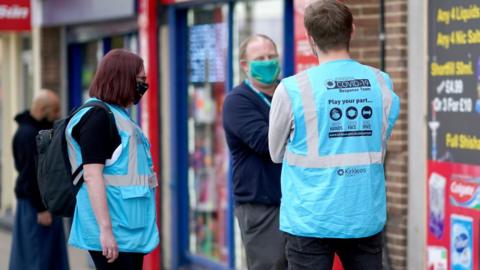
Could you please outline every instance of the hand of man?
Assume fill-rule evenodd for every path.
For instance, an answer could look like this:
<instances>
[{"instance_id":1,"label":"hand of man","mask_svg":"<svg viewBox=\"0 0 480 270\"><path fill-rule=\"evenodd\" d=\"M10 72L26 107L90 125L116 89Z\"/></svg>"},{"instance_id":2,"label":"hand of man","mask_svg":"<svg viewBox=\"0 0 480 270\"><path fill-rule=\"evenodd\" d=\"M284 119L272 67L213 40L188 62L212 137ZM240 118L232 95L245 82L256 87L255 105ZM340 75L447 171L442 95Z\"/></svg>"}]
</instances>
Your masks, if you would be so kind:
<instances>
[{"instance_id":1,"label":"hand of man","mask_svg":"<svg viewBox=\"0 0 480 270\"><path fill-rule=\"evenodd\" d=\"M42 211L44 212L39 212L37 215L37 223L43 226L50 226L52 222L52 218L51 214L47 211Z\"/></svg>"}]
</instances>

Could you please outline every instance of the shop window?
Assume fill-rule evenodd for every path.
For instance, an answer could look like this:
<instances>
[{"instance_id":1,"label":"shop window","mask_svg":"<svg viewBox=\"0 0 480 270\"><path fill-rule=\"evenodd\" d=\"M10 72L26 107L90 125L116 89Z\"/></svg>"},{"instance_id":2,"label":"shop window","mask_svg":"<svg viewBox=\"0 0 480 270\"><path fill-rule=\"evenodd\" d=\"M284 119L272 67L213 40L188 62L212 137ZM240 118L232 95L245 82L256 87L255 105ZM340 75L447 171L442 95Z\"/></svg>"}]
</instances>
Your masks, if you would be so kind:
<instances>
[{"instance_id":1,"label":"shop window","mask_svg":"<svg viewBox=\"0 0 480 270\"><path fill-rule=\"evenodd\" d=\"M234 83L237 85L246 78L240 68L239 57L239 48L241 43L250 36L256 34L264 34L270 37L276 43L280 59L282 56L284 35L283 31L284 11L284 1L278 0L266 0L264 1L248 1L236 3L234 10L233 39L234 48L233 49L233 57ZM245 251L242 245L242 240L238 224L236 221L234 231L235 247L236 269L247 269Z\"/></svg>"},{"instance_id":2,"label":"shop window","mask_svg":"<svg viewBox=\"0 0 480 270\"><path fill-rule=\"evenodd\" d=\"M212 5L189 10L187 15L188 25L188 98L189 102L188 125L188 140L189 160L188 183L189 209L189 240L190 252L195 255L203 256L221 263L226 264L228 259L227 234L227 216L228 196L227 179L229 161L222 123L221 110L226 91L227 39L227 26L226 22L228 9L226 5Z\"/></svg>"},{"instance_id":3,"label":"shop window","mask_svg":"<svg viewBox=\"0 0 480 270\"><path fill-rule=\"evenodd\" d=\"M122 48L124 48L125 47L124 42L124 37L122 36L116 36L111 38L111 49Z\"/></svg>"},{"instance_id":4,"label":"shop window","mask_svg":"<svg viewBox=\"0 0 480 270\"><path fill-rule=\"evenodd\" d=\"M262 1L248 1L236 3L234 10L233 41L234 46L233 57L234 83L238 84L245 78L241 71L239 61L239 47L243 40L254 34L263 34L269 36L276 44L281 59L282 58L283 52L283 39L284 35L283 31L284 15L284 1L280 0L264 0Z\"/></svg>"},{"instance_id":5,"label":"shop window","mask_svg":"<svg viewBox=\"0 0 480 270\"><path fill-rule=\"evenodd\" d=\"M23 105L23 109L27 109L31 107L33 99L34 92L33 85L33 63L32 46L31 35L26 35L21 37L21 71L20 70L21 78L21 92L23 96L22 105Z\"/></svg>"},{"instance_id":6,"label":"shop window","mask_svg":"<svg viewBox=\"0 0 480 270\"><path fill-rule=\"evenodd\" d=\"M83 48L84 49L83 56L84 56L81 69L82 100L84 101L89 98L89 89L97 68L99 62L103 56L102 42L97 40L86 43Z\"/></svg>"}]
</instances>

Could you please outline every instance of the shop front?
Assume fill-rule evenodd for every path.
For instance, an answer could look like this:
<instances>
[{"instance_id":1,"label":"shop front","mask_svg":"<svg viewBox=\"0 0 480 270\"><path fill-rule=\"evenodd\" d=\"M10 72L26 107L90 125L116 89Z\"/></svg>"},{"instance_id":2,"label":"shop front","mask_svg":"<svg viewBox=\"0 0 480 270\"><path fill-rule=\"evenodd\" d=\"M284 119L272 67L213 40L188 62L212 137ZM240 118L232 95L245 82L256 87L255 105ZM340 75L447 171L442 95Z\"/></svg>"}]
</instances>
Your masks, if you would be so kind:
<instances>
[{"instance_id":1,"label":"shop front","mask_svg":"<svg viewBox=\"0 0 480 270\"><path fill-rule=\"evenodd\" d=\"M457 3L446 1L428 1L428 77L427 102L428 118L427 125L428 131L427 160L427 176L425 184L427 208L425 229L427 233L427 257L428 269L480 269L480 163L478 158L480 153L480 128L473 123L478 122L480 111L480 36L478 28L479 10L478 1L464 1Z\"/></svg>"},{"instance_id":2,"label":"shop front","mask_svg":"<svg viewBox=\"0 0 480 270\"><path fill-rule=\"evenodd\" d=\"M151 151L154 164L154 170L159 173L158 138L160 134L157 126L158 114L156 110L158 103L158 71L155 66L159 62L156 58L156 37L150 33L156 30L157 20L157 8L158 0L114 0L92 1L72 0L68 1L56 0L43 1L37 0L31 0L38 6L34 20L38 27L52 29L59 32L60 40L54 40L60 43L60 58L62 78L65 82L66 94L65 103L66 111L70 111L79 106L89 98L88 92L94 75L103 56L113 49L120 48L126 49L142 56L147 75L149 90L139 104L128 109L131 115L140 125L149 138L151 145ZM160 246L144 258L144 269L159 269L161 263ZM161 206L157 198L157 214ZM158 217L158 224L160 229L161 225Z\"/></svg>"},{"instance_id":3,"label":"shop front","mask_svg":"<svg viewBox=\"0 0 480 270\"><path fill-rule=\"evenodd\" d=\"M233 208L231 172L228 149L226 144L222 123L222 109L224 98L231 89L243 80L238 61L239 47L242 40L253 34L266 34L276 42L283 62L283 75L290 75L293 71L293 49L290 41L285 34L291 32L293 21L293 1L275 0L262 1L178 1L167 6L169 36L170 96L171 148L167 158L171 159L172 167L171 188L172 196L171 249L172 255L170 269L177 269L183 267L195 269L246 269L241 244L240 234L234 219Z\"/></svg>"},{"instance_id":4,"label":"shop front","mask_svg":"<svg viewBox=\"0 0 480 270\"><path fill-rule=\"evenodd\" d=\"M11 142L17 127L13 119L17 113L30 107L34 95L33 80L32 42L31 33L31 10L30 1L26 0L0 0L0 131L0 215L6 214L10 216L14 214L15 201L14 188L16 173L13 164L13 155L11 151Z\"/></svg>"},{"instance_id":5,"label":"shop front","mask_svg":"<svg viewBox=\"0 0 480 270\"><path fill-rule=\"evenodd\" d=\"M81 26L67 27L67 38L68 64L69 108L71 109L79 105L88 98L88 90L96 70L100 61L106 53L113 49L120 48L127 49L138 54L138 36L134 20L128 29L114 32L110 31L102 32L95 26ZM87 35L91 30L95 35ZM116 27L113 23L112 27Z\"/></svg>"}]
</instances>

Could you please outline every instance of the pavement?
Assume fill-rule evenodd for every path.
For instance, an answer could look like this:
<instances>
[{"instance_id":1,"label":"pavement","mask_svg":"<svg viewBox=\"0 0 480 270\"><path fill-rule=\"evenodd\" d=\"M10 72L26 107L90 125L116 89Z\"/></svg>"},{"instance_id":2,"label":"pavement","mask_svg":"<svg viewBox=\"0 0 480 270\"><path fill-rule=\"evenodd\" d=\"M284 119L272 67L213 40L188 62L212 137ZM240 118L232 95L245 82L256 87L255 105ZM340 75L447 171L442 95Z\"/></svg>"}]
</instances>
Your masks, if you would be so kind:
<instances>
[{"instance_id":1,"label":"pavement","mask_svg":"<svg viewBox=\"0 0 480 270\"><path fill-rule=\"evenodd\" d=\"M12 238L12 232L4 227L0 227L0 270L7 270L9 262L10 250ZM91 270L94 268L90 268L88 264L88 254L86 251L74 248L69 246L68 249L69 256L70 270Z\"/></svg>"}]
</instances>

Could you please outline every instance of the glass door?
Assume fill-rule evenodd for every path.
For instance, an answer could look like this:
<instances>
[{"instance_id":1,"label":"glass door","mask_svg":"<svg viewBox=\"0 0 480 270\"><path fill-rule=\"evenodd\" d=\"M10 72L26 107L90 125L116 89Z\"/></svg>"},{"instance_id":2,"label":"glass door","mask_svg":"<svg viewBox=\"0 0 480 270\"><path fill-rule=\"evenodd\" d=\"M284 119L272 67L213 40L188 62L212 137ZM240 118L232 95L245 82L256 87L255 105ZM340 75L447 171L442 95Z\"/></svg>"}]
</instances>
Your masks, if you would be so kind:
<instances>
[{"instance_id":1,"label":"glass door","mask_svg":"<svg viewBox=\"0 0 480 270\"><path fill-rule=\"evenodd\" d=\"M228 179L228 152L224 136L221 113L226 90L227 54L227 14L228 10L227 5L211 5L188 10L187 17L187 37L188 103L188 154L189 158L188 179L188 187L189 209L188 213L189 227L189 250L191 254L204 257L225 265L228 263L227 225L228 195L227 183Z\"/></svg>"}]
</instances>

